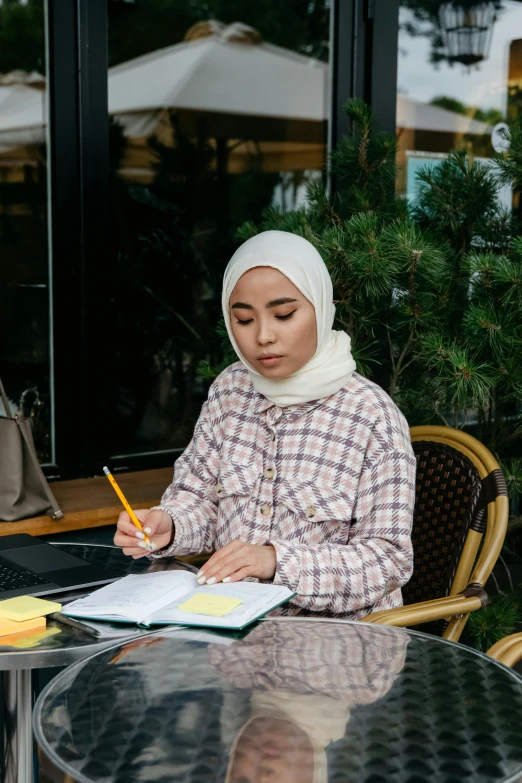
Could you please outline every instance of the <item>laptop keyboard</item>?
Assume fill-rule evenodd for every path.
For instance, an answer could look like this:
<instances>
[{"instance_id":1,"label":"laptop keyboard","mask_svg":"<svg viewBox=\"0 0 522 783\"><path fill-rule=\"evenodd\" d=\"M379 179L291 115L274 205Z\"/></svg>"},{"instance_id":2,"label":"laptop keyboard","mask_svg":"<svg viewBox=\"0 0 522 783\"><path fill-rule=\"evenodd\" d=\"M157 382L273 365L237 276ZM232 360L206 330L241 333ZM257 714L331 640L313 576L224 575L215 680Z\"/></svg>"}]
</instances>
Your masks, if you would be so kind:
<instances>
[{"instance_id":1,"label":"laptop keyboard","mask_svg":"<svg viewBox=\"0 0 522 783\"><path fill-rule=\"evenodd\" d=\"M0 593L9 590L22 588L35 587L41 584L48 583L48 579L39 576L29 571L18 571L0 562Z\"/></svg>"}]
</instances>

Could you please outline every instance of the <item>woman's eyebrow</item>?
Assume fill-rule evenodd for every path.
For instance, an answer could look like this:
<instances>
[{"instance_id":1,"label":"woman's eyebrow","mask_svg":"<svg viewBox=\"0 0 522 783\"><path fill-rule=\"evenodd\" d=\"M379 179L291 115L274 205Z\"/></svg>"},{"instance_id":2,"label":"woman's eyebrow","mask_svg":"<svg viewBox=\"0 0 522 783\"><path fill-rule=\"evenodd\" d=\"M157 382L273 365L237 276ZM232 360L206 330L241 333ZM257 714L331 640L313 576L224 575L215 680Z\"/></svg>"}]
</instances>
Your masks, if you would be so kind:
<instances>
[{"instance_id":1,"label":"woman's eyebrow","mask_svg":"<svg viewBox=\"0 0 522 783\"><path fill-rule=\"evenodd\" d=\"M284 304L296 302L299 300L293 298L287 297L283 297L271 301L266 304L266 308L272 308ZM254 310L253 306L249 304L241 302L237 302L231 305L231 309L243 309Z\"/></svg>"},{"instance_id":2,"label":"woman's eyebrow","mask_svg":"<svg viewBox=\"0 0 522 783\"><path fill-rule=\"evenodd\" d=\"M267 303L266 308L271 308L284 304L295 302L299 301L298 300L294 298L287 297L283 297L271 301Z\"/></svg>"}]
</instances>

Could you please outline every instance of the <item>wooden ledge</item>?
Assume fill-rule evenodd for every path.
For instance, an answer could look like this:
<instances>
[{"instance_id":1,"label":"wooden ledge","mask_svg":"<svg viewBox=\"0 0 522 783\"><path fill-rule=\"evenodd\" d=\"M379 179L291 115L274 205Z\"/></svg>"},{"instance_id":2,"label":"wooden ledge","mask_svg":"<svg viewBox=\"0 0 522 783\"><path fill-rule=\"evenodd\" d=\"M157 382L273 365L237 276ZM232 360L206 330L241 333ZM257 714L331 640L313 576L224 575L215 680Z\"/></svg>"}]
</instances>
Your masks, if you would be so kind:
<instances>
[{"instance_id":1,"label":"wooden ledge","mask_svg":"<svg viewBox=\"0 0 522 783\"><path fill-rule=\"evenodd\" d=\"M54 520L46 515L13 522L0 522L0 535L23 533L39 536L116 524L119 515L123 508L106 476L51 483L51 488L64 515L62 520ZM116 474L117 482L133 508L148 508L158 504L163 493L172 480L173 467L127 473Z\"/></svg>"}]
</instances>

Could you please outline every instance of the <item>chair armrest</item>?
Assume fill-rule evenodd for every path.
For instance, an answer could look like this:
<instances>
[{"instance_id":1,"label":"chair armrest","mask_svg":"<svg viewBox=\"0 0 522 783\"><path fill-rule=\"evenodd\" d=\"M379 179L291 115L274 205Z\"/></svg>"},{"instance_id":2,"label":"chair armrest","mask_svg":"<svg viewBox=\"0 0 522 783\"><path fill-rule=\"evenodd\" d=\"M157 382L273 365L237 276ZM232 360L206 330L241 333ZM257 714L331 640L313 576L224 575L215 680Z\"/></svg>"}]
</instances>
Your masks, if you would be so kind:
<instances>
[{"instance_id":1,"label":"chair armrest","mask_svg":"<svg viewBox=\"0 0 522 783\"><path fill-rule=\"evenodd\" d=\"M503 664L507 666L512 667L522 659L522 633L519 632L505 637L489 648L486 654Z\"/></svg>"},{"instance_id":2,"label":"chair armrest","mask_svg":"<svg viewBox=\"0 0 522 783\"><path fill-rule=\"evenodd\" d=\"M362 622L400 627L405 627L443 619L447 620L458 615L465 615L482 608L484 602L479 595L466 596L461 594L433 600L373 613L362 618Z\"/></svg>"}]
</instances>

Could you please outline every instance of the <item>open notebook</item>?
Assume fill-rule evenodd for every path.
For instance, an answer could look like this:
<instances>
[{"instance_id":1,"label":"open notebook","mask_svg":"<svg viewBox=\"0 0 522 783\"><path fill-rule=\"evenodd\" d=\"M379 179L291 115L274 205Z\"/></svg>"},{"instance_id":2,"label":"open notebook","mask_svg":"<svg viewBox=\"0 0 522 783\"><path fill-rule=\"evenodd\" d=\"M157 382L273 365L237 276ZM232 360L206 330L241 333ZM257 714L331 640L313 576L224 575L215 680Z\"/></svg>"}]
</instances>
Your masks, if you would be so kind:
<instances>
[{"instance_id":1,"label":"open notebook","mask_svg":"<svg viewBox=\"0 0 522 783\"><path fill-rule=\"evenodd\" d=\"M240 630L291 598L296 594L285 587L249 582L203 586L198 585L195 575L181 571L170 571L138 575L131 575L123 578L65 606L61 612L72 617L118 622L133 622L141 626L172 624L226 628Z\"/></svg>"}]
</instances>

